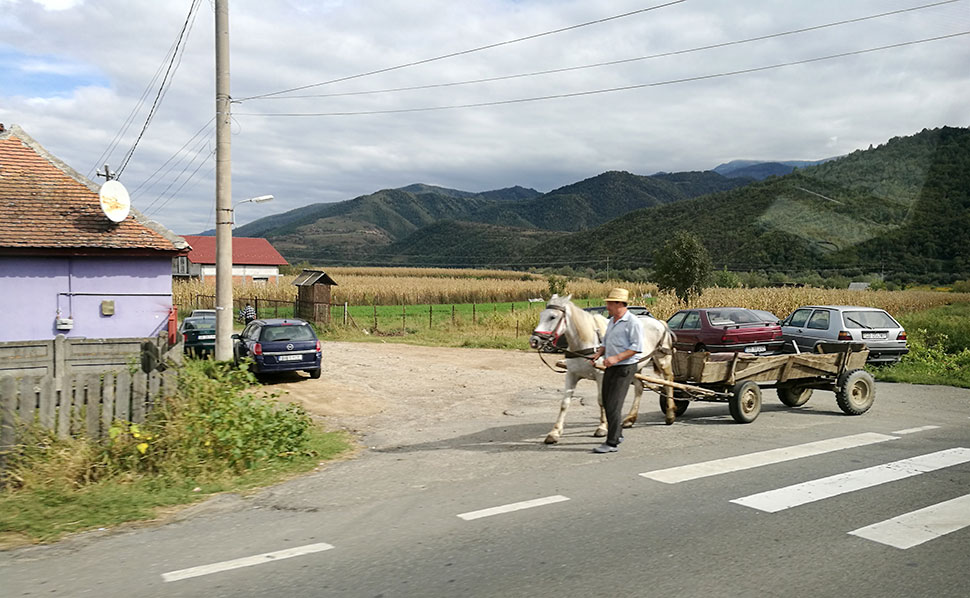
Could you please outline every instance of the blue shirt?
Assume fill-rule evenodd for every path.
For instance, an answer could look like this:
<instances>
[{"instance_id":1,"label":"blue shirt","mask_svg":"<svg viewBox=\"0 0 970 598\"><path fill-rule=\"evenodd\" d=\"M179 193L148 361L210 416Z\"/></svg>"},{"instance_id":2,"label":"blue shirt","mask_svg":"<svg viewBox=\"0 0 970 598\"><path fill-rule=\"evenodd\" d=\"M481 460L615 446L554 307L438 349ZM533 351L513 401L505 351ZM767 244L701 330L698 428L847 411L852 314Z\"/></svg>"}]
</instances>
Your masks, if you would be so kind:
<instances>
[{"instance_id":1,"label":"blue shirt","mask_svg":"<svg viewBox=\"0 0 970 598\"><path fill-rule=\"evenodd\" d=\"M614 365L627 365L637 363L643 356L643 331L640 323L634 315L628 310L618 321L610 318L604 338L605 357L609 357L631 349L635 351L634 355Z\"/></svg>"}]
</instances>

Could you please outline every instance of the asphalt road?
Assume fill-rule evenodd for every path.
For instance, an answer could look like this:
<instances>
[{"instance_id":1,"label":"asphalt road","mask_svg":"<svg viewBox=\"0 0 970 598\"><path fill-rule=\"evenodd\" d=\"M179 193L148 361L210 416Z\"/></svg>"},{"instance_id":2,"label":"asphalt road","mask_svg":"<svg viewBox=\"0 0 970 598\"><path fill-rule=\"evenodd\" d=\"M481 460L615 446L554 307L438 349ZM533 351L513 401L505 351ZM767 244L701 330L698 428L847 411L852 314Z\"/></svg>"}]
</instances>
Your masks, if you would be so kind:
<instances>
[{"instance_id":1,"label":"asphalt road","mask_svg":"<svg viewBox=\"0 0 970 598\"><path fill-rule=\"evenodd\" d=\"M902 596L966 597L970 586L970 390L877 383L877 401L869 413L852 418L839 412L832 394L818 391L803 409L786 409L767 390L762 414L751 425L734 424L725 404L694 404L674 426L664 426L653 393L646 394L641 423L629 431L619 453L594 456L589 412L572 419L560 446L540 445L555 414L465 421L422 433L423 441L371 450L355 459L249 497L223 496L166 525L76 537L52 546L0 552L0 596L425 596L850 596L854 598Z\"/></svg>"}]
</instances>

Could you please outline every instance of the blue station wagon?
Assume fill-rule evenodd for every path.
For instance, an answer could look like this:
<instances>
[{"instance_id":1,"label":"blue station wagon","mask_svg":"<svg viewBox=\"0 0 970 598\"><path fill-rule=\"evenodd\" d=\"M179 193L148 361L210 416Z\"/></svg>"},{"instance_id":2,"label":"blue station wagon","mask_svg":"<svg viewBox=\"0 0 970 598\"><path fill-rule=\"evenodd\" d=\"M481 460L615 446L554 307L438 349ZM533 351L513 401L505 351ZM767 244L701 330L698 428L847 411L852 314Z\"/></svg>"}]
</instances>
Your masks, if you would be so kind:
<instances>
[{"instance_id":1,"label":"blue station wagon","mask_svg":"<svg viewBox=\"0 0 970 598\"><path fill-rule=\"evenodd\" d=\"M247 357L253 360L253 373L258 374L291 371L305 371L313 378L320 378L322 356L321 345L312 327L305 321L298 319L268 319L251 321L240 334L234 334L234 358L237 364Z\"/></svg>"}]
</instances>

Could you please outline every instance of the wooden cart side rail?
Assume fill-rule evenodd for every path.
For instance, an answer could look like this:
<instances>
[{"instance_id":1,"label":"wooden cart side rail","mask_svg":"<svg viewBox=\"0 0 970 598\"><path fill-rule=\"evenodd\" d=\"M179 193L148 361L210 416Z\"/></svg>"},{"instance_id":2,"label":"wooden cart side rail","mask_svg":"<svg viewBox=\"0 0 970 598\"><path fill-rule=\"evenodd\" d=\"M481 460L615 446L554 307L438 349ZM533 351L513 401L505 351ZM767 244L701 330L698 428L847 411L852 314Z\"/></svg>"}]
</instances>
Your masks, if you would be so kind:
<instances>
[{"instance_id":1,"label":"wooden cart side rail","mask_svg":"<svg viewBox=\"0 0 970 598\"><path fill-rule=\"evenodd\" d=\"M635 374L635 378L653 385L666 386L692 393L710 396L718 396L722 394L712 390L696 386L679 383L640 374Z\"/></svg>"}]
</instances>

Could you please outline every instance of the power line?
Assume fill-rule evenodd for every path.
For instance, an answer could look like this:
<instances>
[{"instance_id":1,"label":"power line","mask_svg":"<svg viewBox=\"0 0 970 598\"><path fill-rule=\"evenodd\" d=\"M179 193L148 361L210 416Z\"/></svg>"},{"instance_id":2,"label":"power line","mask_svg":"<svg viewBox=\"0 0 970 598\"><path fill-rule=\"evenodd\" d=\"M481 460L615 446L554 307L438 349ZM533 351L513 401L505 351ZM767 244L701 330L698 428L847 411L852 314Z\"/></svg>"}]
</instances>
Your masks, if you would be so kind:
<instances>
[{"instance_id":1,"label":"power line","mask_svg":"<svg viewBox=\"0 0 970 598\"><path fill-rule=\"evenodd\" d=\"M349 112L294 113L244 113L236 112L235 116L293 117L357 116L425 112L506 105L594 95L669 85L734 76L835 59L898 48L968 35L970 31L963 32L841 53L801 60L707 75L696 76L651 83L639 84L603 89L514 99L443 106Z\"/></svg>"},{"instance_id":2,"label":"power line","mask_svg":"<svg viewBox=\"0 0 970 598\"><path fill-rule=\"evenodd\" d=\"M687 0L675 0L669 2L575 25L496 43L416 61L331 80L243 98L235 101L236 103L256 99L260 99L292 92L331 84L402 69L486 50L568 31L592 25L599 24L675 5Z\"/></svg>"},{"instance_id":3,"label":"power line","mask_svg":"<svg viewBox=\"0 0 970 598\"><path fill-rule=\"evenodd\" d=\"M154 184L154 180L161 180L154 177L174 159L181 154L186 147L207 130L215 119L213 116L180 148L150 175L137 187L131 193L132 196L137 195L140 190L148 184L146 191L150 189ZM181 162L182 158L179 158L173 165L171 169L167 170L166 174L170 172ZM143 209L143 211L149 209L153 203Z\"/></svg>"},{"instance_id":4,"label":"power line","mask_svg":"<svg viewBox=\"0 0 970 598\"><path fill-rule=\"evenodd\" d=\"M118 179L122 175L139 143L154 116L156 110L170 83L170 76L174 76L174 71L177 70L176 59L180 62L181 53L184 52L185 44L182 43L187 38L186 33L189 29L191 20L199 5L199 0L192 0L189 12L184 23L177 42L176 50L173 54L154 101L145 122L134 143L124 158L121 166L118 171Z\"/></svg>"},{"instance_id":5,"label":"power line","mask_svg":"<svg viewBox=\"0 0 970 598\"><path fill-rule=\"evenodd\" d=\"M930 8L964 0L945 0L934 3L814 26L738 40L643 56L562 68L453 82L371 90L322 94L295 95L270 97L258 96L250 99L282 100L299 99L345 97L452 87L508 80L568 72L623 64L692 53L702 51L727 47L776 38L875 19Z\"/></svg>"}]
</instances>

